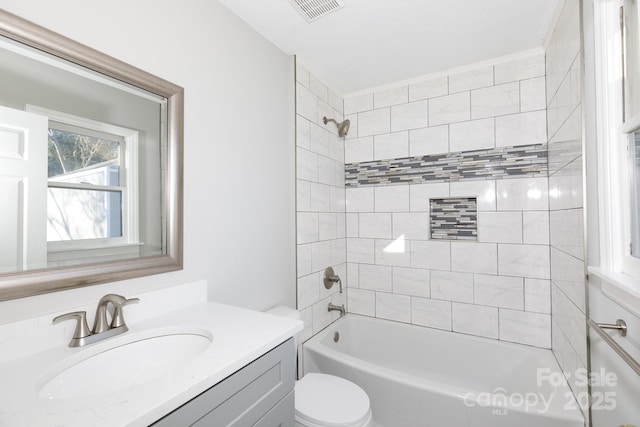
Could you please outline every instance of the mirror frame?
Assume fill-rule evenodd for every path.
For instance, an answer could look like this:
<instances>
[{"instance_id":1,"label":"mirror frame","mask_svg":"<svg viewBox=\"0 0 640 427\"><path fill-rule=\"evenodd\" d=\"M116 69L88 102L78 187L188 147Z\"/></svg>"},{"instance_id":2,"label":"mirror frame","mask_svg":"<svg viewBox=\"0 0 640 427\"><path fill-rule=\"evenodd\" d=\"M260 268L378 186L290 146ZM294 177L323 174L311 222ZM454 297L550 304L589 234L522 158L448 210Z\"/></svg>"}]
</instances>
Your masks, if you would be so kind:
<instances>
[{"instance_id":1,"label":"mirror frame","mask_svg":"<svg viewBox=\"0 0 640 427\"><path fill-rule=\"evenodd\" d=\"M164 184L166 219L166 254L162 255L34 270L30 271L0 274L0 301L77 288L102 283L129 279L183 269L183 172L184 88L167 81L8 12L0 8L0 35L102 74L145 90L167 99L167 154Z\"/></svg>"}]
</instances>

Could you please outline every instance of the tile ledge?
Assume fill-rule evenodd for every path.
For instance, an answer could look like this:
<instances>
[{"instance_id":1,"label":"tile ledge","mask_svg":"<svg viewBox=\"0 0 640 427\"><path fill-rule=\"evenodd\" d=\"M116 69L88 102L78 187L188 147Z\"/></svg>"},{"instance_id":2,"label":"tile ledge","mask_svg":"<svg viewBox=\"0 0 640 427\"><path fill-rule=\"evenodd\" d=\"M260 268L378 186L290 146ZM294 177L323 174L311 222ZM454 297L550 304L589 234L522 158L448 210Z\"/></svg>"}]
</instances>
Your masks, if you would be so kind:
<instances>
[{"instance_id":1,"label":"tile ledge","mask_svg":"<svg viewBox=\"0 0 640 427\"><path fill-rule=\"evenodd\" d=\"M602 280L600 287L604 295L634 314L640 316L640 291L637 287L639 283L630 276L619 272L615 272L601 267L593 266L588 266L588 273L593 274Z\"/></svg>"}]
</instances>

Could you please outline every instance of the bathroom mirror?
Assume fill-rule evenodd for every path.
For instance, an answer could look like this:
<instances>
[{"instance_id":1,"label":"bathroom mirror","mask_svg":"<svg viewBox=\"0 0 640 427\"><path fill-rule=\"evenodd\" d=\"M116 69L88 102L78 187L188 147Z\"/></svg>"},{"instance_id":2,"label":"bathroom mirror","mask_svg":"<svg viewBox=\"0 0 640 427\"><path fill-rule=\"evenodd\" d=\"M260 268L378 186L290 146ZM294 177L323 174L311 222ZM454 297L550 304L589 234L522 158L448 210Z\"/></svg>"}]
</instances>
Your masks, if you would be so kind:
<instances>
[{"instance_id":1,"label":"bathroom mirror","mask_svg":"<svg viewBox=\"0 0 640 427\"><path fill-rule=\"evenodd\" d=\"M178 86L0 9L0 185L0 301L182 269L183 89Z\"/></svg>"}]
</instances>

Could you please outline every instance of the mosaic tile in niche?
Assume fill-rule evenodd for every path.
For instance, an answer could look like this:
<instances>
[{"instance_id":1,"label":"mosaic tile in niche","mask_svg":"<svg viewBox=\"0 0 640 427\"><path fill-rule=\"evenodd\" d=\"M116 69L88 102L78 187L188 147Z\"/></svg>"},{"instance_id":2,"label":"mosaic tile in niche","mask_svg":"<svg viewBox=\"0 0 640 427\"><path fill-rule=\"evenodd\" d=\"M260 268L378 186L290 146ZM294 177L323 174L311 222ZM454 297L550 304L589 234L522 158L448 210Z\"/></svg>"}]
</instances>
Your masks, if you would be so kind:
<instances>
[{"instance_id":1,"label":"mosaic tile in niche","mask_svg":"<svg viewBox=\"0 0 640 427\"><path fill-rule=\"evenodd\" d=\"M477 241L477 198L435 198L430 200L430 238L436 240L456 240Z\"/></svg>"}]
</instances>

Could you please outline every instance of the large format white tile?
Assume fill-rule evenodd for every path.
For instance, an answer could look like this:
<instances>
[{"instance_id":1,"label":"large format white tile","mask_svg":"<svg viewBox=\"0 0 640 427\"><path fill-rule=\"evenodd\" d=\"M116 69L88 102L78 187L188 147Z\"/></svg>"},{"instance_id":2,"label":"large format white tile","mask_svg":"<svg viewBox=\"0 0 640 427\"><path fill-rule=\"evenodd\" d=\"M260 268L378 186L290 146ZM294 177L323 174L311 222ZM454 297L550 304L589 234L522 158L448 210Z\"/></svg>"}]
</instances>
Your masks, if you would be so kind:
<instances>
[{"instance_id":1,"label":"large format white tile","mask_svg":"<svg viewBox=\"0 0 640 427\"><path fill-rule=\"evenodd\" d=\"M325 156L329 156L329 141L330 133L325 129L314 123L310 123L310 142L309 149L313 152Z\"/></svg>"},{"instance_id":2,"label":"large format white tile","mask_svg":"<svg viewBox=\"0 0 640 427\"><path fill-rule=\"evenodd\" d=\"M540 110L546 109L545 77L540 77L527 80L520 81L520 108L521 112Z\"/></svg>"},{"instance_id":3,"label":"large format white tile","mask_svg":"<svg viewBox=\"0 0 640 427\"><path fill-rule=\"evenodd\" d=\"M331 245L331 266L339 266L336 268L341 268L339 265L343 265L347 262L346 245L346 239L342 238L337 239L333 239L330 241ZM344 277L344 273L342 276Z\"/></svg>"},{"instance_id":4,"label":"large format white tile","mask_svg":"<svg viewBox=\"0 0 640 427\"><path fill-rule=\"evenodd\" d=\"M319 99L318 102L318 113L317 122L319 127L331 134L337 135L337 128L333 122L324 123L324 118L332 118L338 122L341 122L343 119L341 115L327 103Z\"/></svg>"},{"instance_id":5,"label":"large format white tile","mask_svg":"<svg viewBox=\"0 0 640 427\"><path fill-rule=\"evenodd\" d=\"M328 102L328 87L324 84L311 73L309 81L309 87L310 91L316 95L320 99L324 102Z\"/></svg>"},{"instance_id":6,"label":"large format white tile","mask_svg":"<svg viewBox=\"0 0 640 427\"><path fill-rule=\"evenodd\" d=\"M456 123L450 125L450 152L467 151L491 148L495 147L495 131L494 118L486 118L488 119L475 120Z\"/></svg>"},{"instance_id":7,"label":"large format white tile","mask_svg":"<svg viewBox=\"0 0 640 427\"><path fill-rule=\"evenodd\" d=\"M440 154L449 152L449 129L448 125L442 125L433 127L409 130L409 156L420 156L434 154Z\"/></svg>"},{"instance_id":8,"label":"large format white tile","mask_svg":"<svg viewBox=\"0 0 640 427\"><path fill-rule=\"evenodd\" d=\"M414 101L427 99L442 96L448 94L448 79L445 75L445 77L438 78L416 83L409 86L409 101Z\"/></svg>"},{"instance_id":9,"label":"large format white tile","mask_svg":"<svg viewBox=\"0 0 640 427\"><path fill-rule=\"evenodd\" d=\"M586 366L587 350L587 342L586 338L587 334L586 319L585 313L568 299L564 293L552 284L552 311L554 319L557 322L560 329L566 337L574 350L577 358Z\"/></svg>"},{"instance_id":10,"label":"large format white tile","mask_svg":"<svg viewBox=\"0 0 640 427\"><path fill-rule=\"evenodd\" d=\"M310 184L311 196L311 210L317 212L332 212L331 193L331 189L335 187L322 184L312 183Z\"/></svg>"},{"instance_id":11,"label":"large format white tile","mask_svg":"<svg viewBox=\"0 0 640 427\"><path fill-rule=\"evenodd\" d=\"M524 278L477 274L474 277L474 304L521 310L524 310Z\"/></svg>"},{"instance_id":12,"label":"large format white tile","mask_svg":"<svg viewBox=\"0 0 640 427\"><path fill-rule=\"evenodd\" d=\"M486 87L494 85L494 73L493 66L491 65L475 69L450 75L449 76L449 92L451 94L468 90Z\"/></svg>"},{"instance_id":13,"label":"large format white tile","mask_svg":"<svg viewBox=\"0 0 640 427\"><path fill-rule=\"evenodd\" d=\"M381 186L375 187L374 198L375 196L375 212L409 212L409 185L392 185L390 186Z\"/></svg>"},{"instance_id":14,"label":"large format white tile","mask_svg":"<svg viewBox=\"0 0 640 427\"><path fill-rule=\"evenodd\" d=\"M391 107L391 130L395 132L405 130L421 128L428 126L428 101L425 100L398 105Z\"/></svg>"},{"instance_id":15,"label":"large format white tile","mask_svg":"<svg viewBox=\"0 0 640 427\"><path fill-rule=\"evenodd\" d=\"M331 301L330 298L326 298L313 305L312 309L313 321L313 333L315 334L319 332L330 324L332 320L332 314L327 310L329 302Z\"/></svg>"},{"instance_id":16,"label":"large format white tile","mask_svg":"<svg viewBox=\"0 0 640 427\"><path fill-rule=\"evenodd\" d=\"M354 114L346 115L345 113L344 120L348 119L350 122L350 127L348 132L345 137L345 140L353 139L358 137L358 115L359 114L355 113Z\"/></svg>"},{"instance_id":17,"label":"large format white tile","mask_svg":"<svg viewBox=\"0 0 640 427\"><path fill-rule=\"evenodd\" d=\"M376 109L395 105L407 103L408 101L408 86L399 86L388 89L377 91L374 94L374 107Z\"/></svg>"},{"instance_id":18,"label":"large format white tile","mask_svg":"<svg viewBox=\"0 0 640 427\"><path fill-rule=\"evenodd\" d=\"M312 244L305 244L297 245L297 277L305 276L312 273Z\"/></svg>"},{"instance_id":19,"label":"large format white tile","mask_svg":"<svg viewBox=\"0 0 640 427\"><path fill-rule=\"evenodd\" d=\"M495 83L499 84L545 76L545 55L542 53L531 56L495 65Z\"/></svg>"},{"instance_id":20,"label":"large format white tile","mask_svg":"<svg viewBox=\"0 0 640 427\"><path fill-rule=\"evenodd\" d=\"M374 159L378 160L400 158L408 157L409 153L409 137L408 132L396 132L374 136Z\"/></svg>"},{"instance_id":21,"label":"large format white tile","mask_svg":"<svg viewBox=\"0 0 640 427\"><path fill-rule=\"evenodd\" d=\"M477 207L478 211L496 211L496 181L492 180L486 180L484 181L470 181L450 182L450 197L477 197Z\"/></svg>"},{"instance_id":22,"label":"large format white tile","mask_svg":"<svg viewBox=\"0 0 640 427\"><path fill-rule=\"evenodd\" d=\"M449 197L449 183L443 182L445 183L437 183L415 184L409 186L410 192L410 210L413 212L430 212L430 198L444 198Z\"/></svg>"},{"instance_id":23,"label":"large format white tile","mask_svg":"<svg viewBox=\"0 0 640 427\"><path fill-rule=\"evenodd\" d=\"M388 239L392 237L392 220L391 213L359 213L359 237L364 238L384 238Z\"/></svg>"},{"instance_id":24,"label":"large format white tile","mask_svg":"<svg viewBox=\"0 0 640 427\"><path fill-rule=\"evenodd\" d=\"M346 193L345 188L330 186L330 198L331 212L344 213L346 210L345 202L346 198Z\"/></svg>"},{"instance_id":25,"label":"large format white tile","mask_svg":"<svg viewBox=\"0 0 640 427\"><path fill-rule=\"evenodd\" d=\"M318 213L319 223L319 240L328 240L337 238L337 214L333 213Z\"/></svg>"},{"instance_id":26,"label":"large format white tile","mask_svg":"<svg viewBox=\"0 0 640 427\"><path fill-rule=\"evenodd\" d=\"M408 267L411 265L411 257L409 241L404 239L404 237L400 237L400 238L393 240L376 239L375 246L375 264L382 265Z\"/></svg>"},{"instance_id":27,"label":"large format white tile","mask_svg":"<svg viewBox=\"0 0 640 427\"><path fill-rule=\"evenodd\" d=\"M375 265L361 264L359 266L359 288L378 291L392 292L392 267Z\"/></svg>"},{"instance_id":28,"label":"large format white tile","mask_svg":"<svg viewBox=\"0 0 640 427\"><path fill-rule=\"evenodd\" d=\"M406 213L393 213L392 223L393 227L393 237L395 239L404 236L405 239L414 240L429 240L429 215L426 213Z\"/></svg>"},{"instance_id":29,"label":"large format white tile","mask_svg":"<svg viewBox=\"0 0 640 427\"><path fill-rule=\"evenodd\" d=\"M429 121L429 126L434 126L451 123L465 121L471 119L470 102L470 96L469 92L461 92L456 94L429 99L428 109Z\"/></svg>"},{"instance_id":30,"label":"large format white tile","mask_svg":"<svg viewBox=\"0 0 640 427\"><path fill-rule=\"evenodd\" d=\"M376 292L376 317L386 319L409 323L411 322L411 296L399 295L380 292Z\"/></svg>"},{"instance_id":31,"label":"large format white tile","mask_svg":"<svg viewBox=\"0 0 640 427\"><path fill-rule=\"evenodd\" d=\"M346 213L346 237L359 237L359 213Z\"/></svg>"},{"instance_id":32,"label":"large format white tile","mask_svg":"<svg viewBox=\"0 0 640 427\"><path fill-rule=\"evenodd\" d=\"M327 157L323 156L318 156L318 182L323 184L336 186L336 167L340 167L342 170L342 165Z\"/></svg>"},{"instance_id":33,"label":"large format white tile","mask_svg":"<svg viewBox=\"0 0 640 427\"><path fill-rule=\"evenodd\" d=\"M579 259L584 259L584 235L583 218L584 214L583 209L568 209L570 210L551 211L549 215L550 239L550 244L560 250Z\"/></svg>"},{"instance_id":34,"label":"large format white tile","mask_svg":"<svg viewBox=\"0 0 640 427\"><path fill-rule=\"evenodd\" d=\"M461 242L451 242L451 271L491 274L497 274L497 245L493 243Z\"/></svg>"},{"instance_id":35,"label":"large format white tile","mask_svg":"<svg viewBox=\"0 0 640 427\"><path fill-rule=\"evenodd\" d=\"M355 288L359 287L359 263L347 262L347 271L346 282L343 284L347 287L351 288Z\"/></svg>"},{"instance_id":36,"label":"large format white tile","mask_svg":"<svg viewBox=\"0 0 640 427\"><path fill-rule=\"evenodd\" d=\"M481 306L477 306L469 304L452 303L452 331L485 337L497 339L499 335L498 325L499 321L498 308Z\"/></svg>"},{"instance_id":37,"label":"large format white tile","mask_svg":"<svg viewBox=\"0 0 640 427\"><path fill-rule=\"evenodd\" d=\"M297 305L298 309L303 309L310 306L319 300L320 290L320 277L318 273L314 273L307 276L298 278L297 282L298 286L297 299Z\"/></svg>"},{"instance_id":38,"label":"large format white tile","mask_svg":"<svg viewBox=\"0 0 640 427\"><path fill-rule=\"evenodd\" d=\"M451 302L447 301L434 300L426 298L412 297L411 301L412 319L412 323L418 325L447 330L452 330L452 313Z\"/></svg>"},{"instance_id":39,"label":"large format white tile","mask_svg":"<svg viewBox=\"0 0 640 427\"><path fill-rule=\"evenodd\" d=\"M520 104L519 84L516 82L471 91L471 117L474 119L511 114L519 112Z\"/></svg>"},{"instance_id":40,"label":"large format white tile","mask_svg":"<svg viewBox=\"0 0 640 427\"><path fill-rule=\"evenodd\" d=\"M349 262L373 264L375 259L374 253L375 247L375 241L372 239L347 238L347 257Z\"/></svg>"},{"instance_id":41,"label":"large format white tile","mask_svg":"<svg viewBox=\"0 0 640 427\"><path fill-rule=\"evenodd\" d=\"M310 182L298 179L296 182L296 211L300 212L305 211L310 211L311 207L311 197Z\"/></svg>"},{"instance_id":42,"label":"large format white tile","mask_svg":"<svg viewBox=\"0 0 640 427\"><path fill-rule=\"evenodd\" d=\"M374 187L360 187L358 188L350 188L346 189L346 212L374 212Z\"/></svg>"},{"instance_id":43,"label":"large format white tile","mask_svg":"<svg viewBox=\"0 0 640 427\"><path fill-rule=\"evenodd\" d=\"M431 297L435 299L451 301L464 302L473 303L473 274L467 273L461 273L435 270L431 272Z\"/></svg>"},{"instance_id":44,"label":"large format white tile","mask_svg":"<svg viewBox=\"0 0 640 427\"><path fill-rule=\"evenodd\" d=\"M496 147L509 146L515 146L537 144L544 144L547 142L546 119L546 110L535 111L504 116L495 118L496 136Z\"/></svg>"},{"instance_id":45,"label":"large format white tile","mask_svg":"<svg viewBox=\"0 0 640 427\"><path fill-rule=\"evenodd\" d=\"M340 213L336 213L336 237L339 238L345 238L346 236L346 214L343 212L338 212Z\"/></svg>"},{"instance_id":46,"label":"large format white tile","mask_svg":"<svg viewBox=\"0 0 640 427\"><path fill-rule=\"evenodd\" d=\"M549 211L522 211L523 219L523 243L528 244L549 244Z\"/></svg>"},{"instance_id":47,"label":"large format white tile","mask_svg":"<svg viewBox=\"0 0 640 427\"><path fill-rule=\"evenodd\" d=\"M309 140L310 136L309 131L310 133L310 122L306 119L300 115L296 115L296 145L299 147L304 148L308 150L310 142Z\"/></svg>"},{"instance_id":48,"label":"large format white tile","mask_svg":"<svg viewBox=\"0 0 640 427\"><path fill-rule=\"evenodd\" d=\"M374 160L373 141L373 137L366 137L346 140L344 143L345 157L345 164L370 161Z\"/></svg>"},{"instance_id":49,"label":"large format white tile","mask_svg":"<svg viewBox=\"0 0 640 427\"><path fill-rule=\"evenodd\" d=\"M425 297L430 297L430 271L431 270L399 267L393 267L393 293Z\"/></svg>"},{"instance_id":50,"label":"large format white tile","mask_svg":"<svg viewBox=\"0 0 640 427\"><path fill-rule=\"evenodd\" d=\"M328 101L329 105L341 114L344 115L344 104L343 100L340 95L339 95L331 89L329 89L328 94Z\"/></svg>"},{"instance_id":51,"label":"large format white tile","mask_svg":"<svg viewBox=\"0 0 640 427\"><path fill-rule=\"evenodd\" d=\"M316 242L312 243L312 270L315 272L324 271L328 267L332 265L331 260L331 241L323 241L321 242Z\"/></svg>"},{"instance_id":52,"label":"large format white tile","mask_svg":"<svg viewBox=\"0 0 640 427\"><path fill-rule=\"evenodd\" d=\"M296 89L296 112L307 119L315 123L317 119L317 97L309 90L302 85L297 82Z\"/></svg>"},{"instance_id":53,"label":"large format white tile","mask_svg":"<svg viewBox=\"0 0 640 427\"><path fill-rule=\"evenodd\" d=\"M541 279L549 279L550 275L550 262L549 247L546 245L526 245L504 244L498 244L498 274L508 276L516 276Z\"/></svg>"},{"instance_id":54,"label":"large format white tile","mask_svg":"<svg viewBox=\"0 0 640 427\"><path fill-rule=\"evenodd\" d=\"M551 313L551 285L549 280L533 279L526 278L525 281L525 311L549 314Z\"/></svg>"},{"instance_id":55,"label":"large format white tile","mask_svg":"<svg viewBox=\"0 0 640 427\"><path fill-rule=\"evenodd\" d=\"M551 176L549 178L549 207L551 211L566 209L583 208L583 190L582 167L582 158L581 156L570 163Z\"/></svg>"},{"instance_id":56,"label":"large format white tile","mask_svg":"<svg viewBox=\"0 0 640 427\"><path fill-rule=\"evenodd\" d=\"M347 115L366 111L373 110L373 93L369 93L353 97L349 97L344 99L344 114Z\"/></svg>"},{"instance_id":57,"label":"large format white tile","mask_svg":"<svg viewBox=\"0 0 640 427\"><path fill-rule=\"evenodd\" d=\"M549 206L548 197L548 178L519 178L517 179L505 179L497 181L497 207L499 211L508 210L547 210Z\"/></svg>"},{"instance_id":58,"label":"large format white tile","mask_svg":"<svg viewBox=\"0 0 640 427\"><path fill-rule=\"evenodd\" d=\"M318 181L318 155L302 148L298 147L296 151L296 176L298 179L316 182Z\"/></svg>"},{"instance_id":59,"label":"large format white tile","mask_svg":"<svg viewBox=\"0 0 640 427\"><path fill-rule=\"evenodd\" d=\"M478 238L479 242L507 243L522 243L523 229L523 225L522 212L517 211L511 212L478 212Z\"/></svg>"},{"instance_id":60,"label":"large format white tile","mask_svg":"<svg viewBox=\"0 0 640 427\"><path fill-rule=\"evenodd\" d=\"M384 108L366 112L358 113L358 137L361 137L373 135L377 135L390 132L390 108Z\"/></svg>"},{"instance_id":61,"label":"large format white tile","mask_svg":"<svg viewBox=\"0 0 640 427\"><path fill-rule=\"evenodd\" d=\"M584 261L574 257L551 246L551 280L580 310L585 311L585 270Z\"/></svg>"},{"instance_id":62,"label":"large format white tile","mask_svg":"<svg viewBox=\"0 0 640 427\"><path fill-rule=\"evenodd\" d=\"M309 87L310 74L308 70L302 65L301 66L300 62L296 61L295 67L296 81L302 85L307 88Z\"/></svg>"},{"instance_id":63,"label":"large format white tile","mask_svg":"<svg viewBox=\"0 0 640 427\"><path fill-rule=\"evenodd\" d=\"M375 307L376 293L373 291L351 288L348 291L348 311L352 313L370 316L375 316Z\"/></svg>"},{"instance_id":64,"label":"large format white tile","mask_svg":"<svg viewBox=\"0 0 640 427\"><path fill-rule=\"evenodd\" d=\"M504 309L499 309L500 340L508 341L545 348L551 348L551 316L547 314L531 313L520 311Z\"/></svg>"},{"instance_id":65,"label":"large format white tile","mask_svg":"<svg viewBox=\"0 0 640 427\"><path fill-rule=\"evenodd\" d=\"M450 270L451 265L450 246L450 242L424 241L411 241L410 250L411 248L411 267L442 270Z\"/></svg>"},{"instance_id":66,"label":"large format white tile","mask_svg":"<svg viewBox=\"0 0 640 427\"><path fill-rule=\"evenodd\" d=\"M319 237L319 226L318 213L312 212L297 212L297 244L309 243L317 241Z\"/></svg>"}]
</instances>

